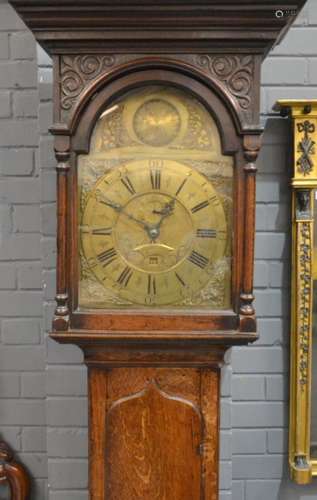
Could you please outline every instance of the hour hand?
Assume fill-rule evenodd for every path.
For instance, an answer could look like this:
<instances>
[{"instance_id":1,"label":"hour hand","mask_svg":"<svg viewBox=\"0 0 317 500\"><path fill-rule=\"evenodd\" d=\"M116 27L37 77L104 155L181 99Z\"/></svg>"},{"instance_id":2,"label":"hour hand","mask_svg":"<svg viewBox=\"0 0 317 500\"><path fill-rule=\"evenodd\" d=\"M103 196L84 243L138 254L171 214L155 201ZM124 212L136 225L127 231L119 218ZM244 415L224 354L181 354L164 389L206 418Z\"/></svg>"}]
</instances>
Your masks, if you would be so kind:
<instances>
[{"instance_id":1,"label":"hour hand","mask_svg":"<svg viewBox=\"0 0 317 500\"><path fill-rule=\"evenodd\" d=\"M172 214L173 211L175 206L175 201L174 199L169 202L167 202L161 210L153 210L153 213L156 214L161 215L164 217L165 217Z\"/></svg>"}]
</instances>

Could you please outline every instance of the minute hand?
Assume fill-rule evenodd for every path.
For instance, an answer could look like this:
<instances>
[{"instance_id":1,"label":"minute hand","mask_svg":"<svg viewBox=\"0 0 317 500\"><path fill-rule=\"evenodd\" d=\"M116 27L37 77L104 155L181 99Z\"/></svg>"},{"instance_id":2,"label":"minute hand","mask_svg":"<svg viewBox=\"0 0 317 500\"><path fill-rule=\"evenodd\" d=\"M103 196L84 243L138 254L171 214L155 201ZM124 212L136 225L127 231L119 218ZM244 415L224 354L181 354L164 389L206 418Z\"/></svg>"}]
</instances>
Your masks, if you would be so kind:
<instances>
[{"instance_id":1,"label":"minute hand","mask_svg":"<svg viewBox=\"0 0 317 500\"><path fill-rule=\"evenodd\" d=\"M122 212L125 216L139 224L148 231L150 227L146 222L133 216L133 215L128 213L123 210L122 211Z\"/></svg>"},{"instance_id":2,"label":"minute hand","mask_svg":"<svg viewBox=\"0 0 317 500\"><path fill-rule=\"evenodd\" d=\"M144 221L133 216L133 215L126 212L125 211L123 206L105 197L100 193L98 193L98 201L114 209L116 212L121 213L130 219L142 226L147 232L149 229L149 225Z\"/></svg>"}]
</instances>

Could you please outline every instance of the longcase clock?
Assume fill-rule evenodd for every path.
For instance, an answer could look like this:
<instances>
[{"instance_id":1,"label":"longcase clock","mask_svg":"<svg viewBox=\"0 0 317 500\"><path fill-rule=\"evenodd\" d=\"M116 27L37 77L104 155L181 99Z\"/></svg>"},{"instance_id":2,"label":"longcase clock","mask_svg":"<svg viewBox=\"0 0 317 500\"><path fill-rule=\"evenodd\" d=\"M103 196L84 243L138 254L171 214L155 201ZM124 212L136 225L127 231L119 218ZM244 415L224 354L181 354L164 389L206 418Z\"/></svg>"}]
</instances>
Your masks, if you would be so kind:
<instances>
[{"instance_id":1,"label":"longcase clock","mask_svg":"<svg viewBox=\"0 0 317 500\"><path fill-rule=\"evenodd\" d=\"M293 17L276 15L279 1L144 1L30 0L11 2L54 61L54 127L58 193L58 221L57 304L51 337L59 342L76 344L83 348L89 376L90 498L94 500L213 499L218 498L219 384L222 359L228 346L252 342L257 338L253 296L254 223L256 159L260 148L259 103L260 66L264 56L290 24ZM305 2L297 0L285 5L288 14Z\"/></svg>"}]
</instances>

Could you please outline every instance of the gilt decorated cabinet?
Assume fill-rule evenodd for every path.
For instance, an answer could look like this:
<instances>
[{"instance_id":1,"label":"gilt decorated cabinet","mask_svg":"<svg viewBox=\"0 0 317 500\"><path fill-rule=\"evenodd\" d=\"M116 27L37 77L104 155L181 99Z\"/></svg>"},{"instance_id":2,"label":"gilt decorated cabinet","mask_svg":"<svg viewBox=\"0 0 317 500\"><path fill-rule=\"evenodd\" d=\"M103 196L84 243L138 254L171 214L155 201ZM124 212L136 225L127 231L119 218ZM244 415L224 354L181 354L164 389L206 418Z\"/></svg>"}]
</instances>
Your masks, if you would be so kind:
<instances>
[{"instance_id":1,"label":"gilt decorated cabinet","mask_svg":"<svg viewBox=\"0 0 317 500\"><path fill-rule=\"evenodd\" d=\"M61 343L74 343L83 349L89 380L89 442L90 499L95 500L197 500L216 500L218 496L219 410L220 369L225 351L231 346L250 343L257 339L253 291L253 280L256 160L259 152L262 130L259 124L260 69L263 58L285 32L294 17L276 15L279 1L187 0L91 0L15 0L11 2L54 61L54 127L58 196L58 247L56 308L51 337ZM286 13L300 8L305 2L297 0L285 4Z\"/></svg>"}]
</instances>

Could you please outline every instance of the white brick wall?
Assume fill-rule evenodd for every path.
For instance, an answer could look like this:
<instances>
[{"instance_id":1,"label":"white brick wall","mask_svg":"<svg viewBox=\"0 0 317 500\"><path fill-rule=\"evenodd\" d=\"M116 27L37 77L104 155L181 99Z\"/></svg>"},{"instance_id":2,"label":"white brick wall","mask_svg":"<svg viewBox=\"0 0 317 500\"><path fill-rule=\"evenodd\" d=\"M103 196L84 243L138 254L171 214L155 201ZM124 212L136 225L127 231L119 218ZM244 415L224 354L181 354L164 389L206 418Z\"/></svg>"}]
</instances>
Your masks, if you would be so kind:
<instances>
[{"instance_id":1,"label":"white brick wall","mask_svg":"<svg viewBox=\"0 0 317 500\"><path fill-rule=\"evenodd\" d=\"M54 306L55 260L55 162L51 138L47 131L52 121L52 73L50 60L42 49L38 48L36 61L36 48L33 38L10 7L0 0L0 305L1 327L0 372L0 423L3 436L19 454L35 479L31 500L87 500L87 423L86 374L80 350L73 346L61 346L47 338ZM227 356L222 378L221 485L220 500L317 500L317 483L307 487L297 487L288 481L287 464L289 293L289 175L286 158L289 146L285 121L273 115L271 107L278 98L316 98L317 68L317 0L309 0L307 6L280 46L276 47L263 66L262 109L266 127L262 151L258 161L256 265L255 271L256 301L260 339L253 347L233 349Z\"/></svg>"}]
</instances>

